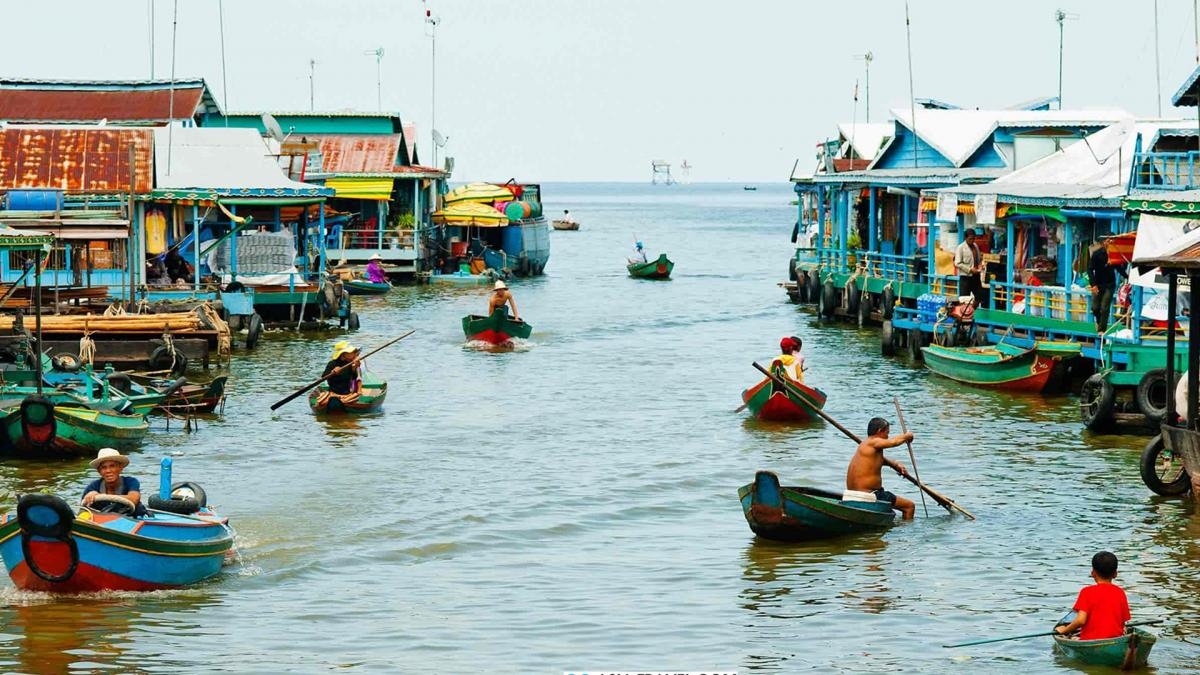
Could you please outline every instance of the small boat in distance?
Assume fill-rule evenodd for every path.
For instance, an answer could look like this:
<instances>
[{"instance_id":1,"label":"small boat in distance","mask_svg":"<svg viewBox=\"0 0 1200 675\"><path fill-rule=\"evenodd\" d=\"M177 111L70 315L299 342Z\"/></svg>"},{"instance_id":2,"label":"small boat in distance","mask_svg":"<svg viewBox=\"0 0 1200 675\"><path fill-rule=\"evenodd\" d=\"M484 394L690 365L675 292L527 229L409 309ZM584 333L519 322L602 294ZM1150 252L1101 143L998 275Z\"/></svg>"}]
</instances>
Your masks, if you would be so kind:
<instances>
[{"instance_id":1,"label":"small boat in distance","mask_svg":"<svg viewBox=\"0 0 1200 675\"><path fill-rule=\"evenodd\" d=\"M482 341L497 346L509 344L516 338L525 339L529 337L533 328L523 320L510 318L505 308L497 308L490 316L468 315L462 319L463 330L468 341Z\"/></svg>"},{"instance_id":2,"label":"small boat in distance","mask_svg":"<svg viewBox=\"0 0 1200 675\"><path fill-rule=\"evenodd\" d=\"M1084 664L1131 670L1146 666L1150 652L1157 640L1155 635L1136 627L1126 626L1126 634L1113 638L1090 640L1083 640L1054 634L1055 650L1067 657ZM1068 625L1074 618L1075 612L1071 611L1055 625Z\"/></svg>"},{"instance_id":3,"label":"small boat in distance","mask_svg":"<svg viewBox=\"0 0 1200 675\"><path fill-rule=\"evenodd\" d=\"M826 401L826 395L821 390L793 381L787 381L789 390L785 391L768 378L764 378L760 383L742 392L743 402L758 419L766 421L799 422L808 422L819 416L815 411L822 409Z\"/></svg>"},{"instance_id":4,"label":"small boat in distance","mask_svg":"<svg viewBox=\"0 0 1200 675\"><path fill-rule=\"evenodd\" d=\"M362 376L362 386L360 391L347 394L335 394L329 390L328 382L323 382L310 393L308 398L310 407L315 414L330 414L343 413L356 414L376 412L381 409L387 395L387 382L370 371L365 371Z\"/></svg>"},{"instance_id":5,"label":"small boat in distance","mask_svg":"<svg viewBox=\"0 0 1200 675\"><path fill-rule=\"evenodd\" d=\"M740 488L738 492L745 517L752 531L760 537L781 541L800 541L828 538L843 535L884 529L894 524L895 518L891 502L875 501L874 494L854 492L839 493L808 487L782 487L775 473L763 470L756 473L754 482Z\"/></svg>"},{"instance_id":6,"label":"small boat in distance","mask_svg":"<svg viewBox=\"0 0 1200 675\"><path fill-rule=\"evenodd\" d=\"M743 186L743 190L748 191L755 191L758 189L757 186Z\"/></svg>"},{"instance_id":7,"label":"small boat in distance","mask_svg":"<svg viewBox=\"0 0 1200 675\"><path fill-rule=\"evenodd\" d=\"M552 229L564 231L576 231L581 227L577 221L559 220L552 220Z\"/></svg>"},{"instance_id":8,"label":"small boat in distance","mask_svg":"<svg viewBox=\"0 0 1200 675\"><path fill-rule=\"evenodd\" d=\"M634 262L627 263L627 269L630 276L636 278L661 280L665 279L669 279L670 275L673 270L674 264L665 254L660 254L660 256L655 260L644 263Z\"/></svg>"}]
</instances>

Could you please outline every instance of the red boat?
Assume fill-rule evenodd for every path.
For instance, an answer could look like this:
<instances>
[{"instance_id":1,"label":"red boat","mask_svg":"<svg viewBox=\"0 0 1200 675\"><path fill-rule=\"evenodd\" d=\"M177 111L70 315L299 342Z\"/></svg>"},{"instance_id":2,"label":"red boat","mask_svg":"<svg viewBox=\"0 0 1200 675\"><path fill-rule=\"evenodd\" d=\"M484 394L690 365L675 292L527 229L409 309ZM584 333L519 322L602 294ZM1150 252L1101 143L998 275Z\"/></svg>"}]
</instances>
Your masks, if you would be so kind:
<instances>
[{"instance_id":1,"label":"red boat","mask_svg":"<svg viewBox=\"0 0 1200 675\"><path fill-rule=\"evenodd\" d=\"M790 421L807 422L818 416L814 411L822 409L826 401L826 396L822 391L794 381L788 381L788 392L768 378L764 378L760 383L742 393L743 401L755 416L764 421Z\"/></svg>"}]
</instances>

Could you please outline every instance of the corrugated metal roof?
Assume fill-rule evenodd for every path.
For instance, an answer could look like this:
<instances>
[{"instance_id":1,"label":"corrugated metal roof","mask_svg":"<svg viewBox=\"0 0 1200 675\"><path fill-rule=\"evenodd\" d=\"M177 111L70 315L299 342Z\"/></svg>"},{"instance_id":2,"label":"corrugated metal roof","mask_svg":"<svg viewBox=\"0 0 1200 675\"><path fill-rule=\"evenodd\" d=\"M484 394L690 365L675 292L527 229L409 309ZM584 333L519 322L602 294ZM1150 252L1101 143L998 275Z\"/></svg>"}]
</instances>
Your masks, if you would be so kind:
<instances>
[{"instance_id":1,"label":"corrugated metal roof","mask_svg":"<svg viewBox=\"0 0 1200 675\"><path fill-rule=\"evenodd\" d=\"M246 116L260 116L266 114L270 114L277 117L359 117L372 118L399 119L399 112L369 112L346 109L335 111L279 111L275 110L267 111L237 111L226 113L227 117Z\"/></svg>"},{"instance_id":2,"label":"corrugated metal roof","mask_svg":"<svg viewBox=\"0 0 1200 675\"><path fill-rule=\"evenodd\" d=\"M1179 107L1193 107L1200 104L1200 91L1198 91L1197 82L1200 78L1200 66L1197 66L1172 97L1172 105Z\"/></svg>"},{"instance_id":3,"label":"corrugated metal roof","mask_svg":"<svg viewBox=\"0 0 1200 675\"><path fill-rule=\"evenodd\" d=\"M413 122L402 124L402 130L404 138L404 142L408 160L407 164L412 164L416 163L415 150L417 143L417 125Z\"/></svg>"},{"instance_id":4,"label":"corrugated metal roof","mask_svg":"<svg viewBox=\"0 0 1200 675\"><path fill-rule=\"evenodd\" d=\"M402 140L400 134L380 135L310 135L306 138L318 141L322 155L322 172L344 174L389 172L395 167L400 146Z\"/></svg>"},{"instance_id":5,"label":"corrugated metal roof","mask_svg":"<svg viewBox=\"0 0 1200 675\"><path fill-rule=\"evenodd\" d=\"M174 110L171 109L172 85L169 81L117 81L97 82L45 80L0 80L0 119L15 122L98 122L105 120L115 123L164 123L170 119L189 119L202 112L219 112L219 108L203 80L178 81L174 83Z\"/></svg>"},{"instance_id":6,"label":"corrugated metal roof","mask_svg":"<svg viewBox=\"0 0 1200 675\"><path fill-rule=\"evenodd\" d=\"M0 188L38 188L59 189L69 192L128 192L130 184L129 145L133 144L135 151L134 192L147 193L151 188L151 158L152 138L150 129L86 128L51 128L29 127L0 129Z\"/></svg>"},{"instance_id":7,"label":"corrugated metal roof","mask_svg":"<svg viewBox=\"0 0 1200 675\"><path fill-rule=\"evenodd\" d=\"M816 174L813 178L814 182L835 184L842 183L859 185L875 184L916 185L931 183L942 183L954 185L967 181L992 180L1002 175L1008 170L1004 168L964 168L942 167L921 167L913 168L879 169L842 172L831 174Z\"/></svg>"}]
</instances>

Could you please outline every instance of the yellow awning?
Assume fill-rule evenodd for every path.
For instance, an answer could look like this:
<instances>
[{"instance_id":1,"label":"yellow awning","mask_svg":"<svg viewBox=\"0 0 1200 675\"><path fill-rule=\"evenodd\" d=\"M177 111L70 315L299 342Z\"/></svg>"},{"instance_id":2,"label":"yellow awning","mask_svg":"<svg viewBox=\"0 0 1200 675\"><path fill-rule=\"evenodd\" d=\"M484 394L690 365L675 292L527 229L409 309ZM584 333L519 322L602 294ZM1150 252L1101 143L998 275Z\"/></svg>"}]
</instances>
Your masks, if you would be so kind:
<instances>
[{"instance_id":1,"label":"yellow awning","mask_svg":"<svg viewBox=\"0 0 1200 675\"><path fill-rule=\"evenodd\" d=\"M331 178L326 180L325 187L334 189L336 198L352 198L383 201L390 200L393 187L394 179L388 178Z\"/></svg>"},{"instance_id":2,"label":"yellow awning","mask_svg":"<svg viewBox=\"0 0 1200 675\"><path fill-rule=\"evenodd\" d=\"M445 195L443 199L445 203L450 204L465 202L482 202L489 203L499 201L510 201L514 199L512 191L498 185L487 183L471 183L456 188Z\"/></svg>"},{"instance_id":3,"label":"yellow awning","mask_svg":"<svg viewBox=\"0 0 1200 675\"><path fill-rule=\"evenodd\" d=\"M483 227L497 227L508 224L509 220L503 213L488 205L476 202L459 202L446 207L431 214L432 221L438 224L461 225L473 225Z\"/></svg>"}]
</instances>

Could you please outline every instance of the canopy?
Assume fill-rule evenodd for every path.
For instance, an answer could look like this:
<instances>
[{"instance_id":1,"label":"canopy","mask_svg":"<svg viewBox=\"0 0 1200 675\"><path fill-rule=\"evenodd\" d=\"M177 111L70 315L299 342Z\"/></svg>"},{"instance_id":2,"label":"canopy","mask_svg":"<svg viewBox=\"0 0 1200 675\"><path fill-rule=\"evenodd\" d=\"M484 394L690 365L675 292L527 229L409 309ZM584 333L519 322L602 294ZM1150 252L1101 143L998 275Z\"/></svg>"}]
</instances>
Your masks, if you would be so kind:
<instances>
[{"instance_id":1,"label":"canopy","mask_svg":"<svg viewBox=\"0 0 1200 675\"><path fill-rule=\"evenodd\" d=\"M456 225L473 225L483 227L497 227L508 224L509 220L505 215L489 205L476 202L458 202L433 213L431 217L434 223Z\"/></svg>"},{"instance_id":2,"label":"canopy","mask_svg":"<svg viewBox=\"0 0 1200 675\"><path fill-rule=\"evenodd\" d=\"M445 195L443 200L447 204L452 204L460 202L482 202L509 201L514 198L513 193L508 189L498 185L479 182L481 183L472 183L456 188Z\"/></svg>"},{"instance_id":3,"label":"canopy","mask_svg":"<svg viewBox=\"0 0 1200 675\"><path fill-rule=\"evenodd\" d=\"M1133 259L1134 267L1130 277L1131 283L1142 287L1166 289L1165 278L1160 278L1156 267L1143 273L1140 268L1147 267L1143 263L1166 258L1188 249L1200 241L1200 222L1191 219L1147 214L1142 214L1139 219L1134 246Z\"/></svg>"}]
</instances>

